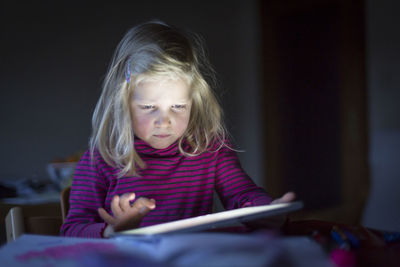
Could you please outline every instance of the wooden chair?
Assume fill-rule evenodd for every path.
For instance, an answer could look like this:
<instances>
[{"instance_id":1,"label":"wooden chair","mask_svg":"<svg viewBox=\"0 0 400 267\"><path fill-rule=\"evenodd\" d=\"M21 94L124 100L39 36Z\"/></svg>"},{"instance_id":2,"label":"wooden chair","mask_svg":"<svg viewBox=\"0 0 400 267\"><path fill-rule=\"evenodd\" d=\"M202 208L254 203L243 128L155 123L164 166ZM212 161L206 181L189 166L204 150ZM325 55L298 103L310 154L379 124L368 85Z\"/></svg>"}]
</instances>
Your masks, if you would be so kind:
<instances>
[{"instance_id":1,"label":"wooden chair","mask_svg":"<svg viewBox=\"0 0 400 267\"><path fill-rule=\"evenodd\" d=\"M43 212L43 206L37 206L33 205L29 206L25 205L21 207L11 207L5 219L6 229L6 238L8 243L18 238L21 234L26 233L59 236L60 228L66 217L69 209L69 201L70 187L67 188L63 189L60 195L60 205L56 214L59 214L59 209L61 206L61 216L50 216ZM35 215L37 214L42 214L39 216Z\"/></svg>"},{"instance_id":2,"label":"wooden chair","mask_svg":"<svg viewBox=\"0 0 400 267\"><path fill-rule=\"evenodd\" d=\"M68 213L69 207L69 197L71 189L71 187L67 187L63 189L60 196L60 200L62 216L62 221L64 222L66 217Z\"/></svg>"},{"instance_id":3,"label":"wooden chair","mask_svg":"<svg viewBox=\"0 0 400 267\"><path fill-rule=\"evenodd\" d=\"M23 212L27 207L12 207L9 211L5 219L6 229L6 234L7 242L10 242L18 238L21 234L26 233L46 235L52 235L56 236L59 235L61 224L62 226L62 220L61 216L25 216L31 212ZM33 209L35 207L29 207Z\"/></svg>"}]
</instances>

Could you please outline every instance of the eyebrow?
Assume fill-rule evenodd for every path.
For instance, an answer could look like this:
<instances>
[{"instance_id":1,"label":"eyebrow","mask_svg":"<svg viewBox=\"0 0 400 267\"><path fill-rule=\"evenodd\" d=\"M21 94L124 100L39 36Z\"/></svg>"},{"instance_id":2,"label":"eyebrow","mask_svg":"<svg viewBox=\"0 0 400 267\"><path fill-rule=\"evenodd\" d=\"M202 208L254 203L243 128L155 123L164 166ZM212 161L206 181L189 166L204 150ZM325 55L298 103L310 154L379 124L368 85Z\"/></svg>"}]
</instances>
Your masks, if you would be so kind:
<instances>
[{"instance_id":1,"label":"eyebrow","mask_svg":"<svg viewBox=\"0 0 400 267\"><path fill-rule=\"evenodd\" d=\"M133 98L133 101L141 103L154 103L158 101L155 100L139 98ZM179 99L181 100L173 101L175 103L186 103L184 104L191 102L191 99Z\"/></svg>"}]
</instances>

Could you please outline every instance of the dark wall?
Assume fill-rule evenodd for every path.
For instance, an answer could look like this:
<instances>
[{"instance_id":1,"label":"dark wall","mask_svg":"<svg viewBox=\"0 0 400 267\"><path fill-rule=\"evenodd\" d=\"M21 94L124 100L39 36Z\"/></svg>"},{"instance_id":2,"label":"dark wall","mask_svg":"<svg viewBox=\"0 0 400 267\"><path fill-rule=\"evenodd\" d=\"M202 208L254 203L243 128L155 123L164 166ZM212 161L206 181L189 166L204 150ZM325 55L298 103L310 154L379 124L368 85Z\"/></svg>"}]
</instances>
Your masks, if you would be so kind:
<instances>
[{"instance_id":1,"label":"dark wall","mask_svg":"<svg viewBox=\"0 0 400 267\"><path fill-rule=\"evenodd\" d=\"M0 179L46 177L46 164L56 158L65 157L86 148L90 131L91 115L100 92L100 86L114 48L127 30L137 23L156 18L181 27L186 27L203 35L207 43L211 59L218 73L222 85L219 91L226 113L227 121L239 146L248 152L241 155L244 165L255 178L262 180L262 167L257 163L259 155L257 131L257 105L252 101L257 90L257 65L254 60L258 58L252 46L257 46L256 22L257 18L256 1L177 1L115 1L107 3L102 2L68 1L37 1L24 4L18 2L4 1L0 5L0 34L1 38L0 81L0 118L1 122L0 141ZM244 107L240 99L246 85L246 101L251 102L252 108ZM253 137L248 139L246 131Z\"/></svg>"}]
</instances>

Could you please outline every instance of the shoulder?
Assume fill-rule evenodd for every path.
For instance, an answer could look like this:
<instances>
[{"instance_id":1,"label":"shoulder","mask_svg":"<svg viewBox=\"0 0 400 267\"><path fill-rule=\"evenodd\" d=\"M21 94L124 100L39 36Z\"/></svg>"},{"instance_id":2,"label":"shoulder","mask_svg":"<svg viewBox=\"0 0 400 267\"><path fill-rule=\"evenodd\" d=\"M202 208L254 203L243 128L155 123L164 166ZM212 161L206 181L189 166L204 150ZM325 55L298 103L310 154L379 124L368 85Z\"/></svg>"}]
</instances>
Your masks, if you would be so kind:
<instances>
[{"instance_id":1,"label":"shoulder","mask_svg":"<svg viewBox=\"0 0 400 267\"><path fill-rule=\"evenodd\" d=\"M83 154L78 164L82 166L82 165L100 170L107 166L109 166L108 165L102 156L98 149L94 149L93 151L89 149L87 149Z\"/></svg>"},{"instance_id":2,"label":"shoulder","mask_svg":"<svg viewBox=\"0 0 400 267\"><path fill-rule=\"evenodd\" d=\"M217 140L211 143L208 148L207 150L211 152L225 152L230 151L234 152L236 151L230 139L224 138L226 139Z\"/></svg>"},{"instance_id":3,"label":"shoulder","mask_svg":"<svg viewBox=\"0 0 400 267\"><path fill-rule=\"evenodd\" d=\"M87 149L83 154L80 160L81 163L94 163L103 160L102 156L101 155L97 149L95 149L92 151L89 149Z\"/></svg>"},{"instance_id":4,"label":"shoulder","mask_svg":"<svg viewBox=\"0 0 400 267\"><path fill-rule=\"evenodd\" d=\"M77 171L80 171L93 176L91 177L102 177L108 180L113 179L117 177L120 170L112 166L106 162L99 151L100 150L94 149L92 152L89 148L82 156L77 166Z\"/></svg>"},{"instance_id":5,"label":"shoulder","mask_svg":"<svg viewBox=\"0 0 400 267\"><path fill-rule=\"evenodd\" d=\"M205 153L211 154L218 160L222 160L227 158L228 157L233 158L237 158L237 154L238 150L235 149L233 144L232 143L229 139L225 139L215 142L213 142L208 148Z\"/></svg>"}]
</instances>

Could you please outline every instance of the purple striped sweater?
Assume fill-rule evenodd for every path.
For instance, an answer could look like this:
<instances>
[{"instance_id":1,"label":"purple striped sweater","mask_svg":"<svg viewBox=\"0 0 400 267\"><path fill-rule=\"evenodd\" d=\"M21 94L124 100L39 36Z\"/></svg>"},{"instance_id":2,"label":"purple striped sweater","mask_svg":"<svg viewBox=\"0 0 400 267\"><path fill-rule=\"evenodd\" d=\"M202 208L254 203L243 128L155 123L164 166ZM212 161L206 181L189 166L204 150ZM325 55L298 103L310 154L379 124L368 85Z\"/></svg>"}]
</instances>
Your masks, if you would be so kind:
<instances>
[{"instance_id":1,"label":"purple striped sweater","mask_svg":"<svg viewBox=\"0 0 400 267\"><path fill-rule=\"evenodd\" d=\"M148 213L141 222L140 227L152 225L211 213L213 206L213 192L216 191L222 203L226 209L233 209L242 207L269 204L272 200L263 189L255 185L241 167L236 152L224 147L217 151L209 151L193 157L187 157L181 154L176 143L164 149L154 149L142 140L135 139L135 149L146 164L146 168L138 170L139 176L125 176L121 178L117 178L118 169L111 167L106 163L98 152L94 153L93 161L88 150L78 164L74 176L70 196L70 208L66 219L61 229L61 234L67 236L94 237L101 237L106 225L97 212L98 207L103 207L111 214L110 203L113 196L130 192L134 192L137 198L141 197L154 198L156 202L156 208Z\"/></svg>"}]
</instances>

